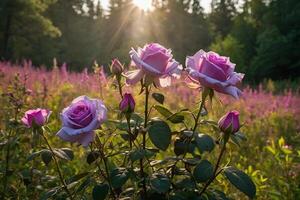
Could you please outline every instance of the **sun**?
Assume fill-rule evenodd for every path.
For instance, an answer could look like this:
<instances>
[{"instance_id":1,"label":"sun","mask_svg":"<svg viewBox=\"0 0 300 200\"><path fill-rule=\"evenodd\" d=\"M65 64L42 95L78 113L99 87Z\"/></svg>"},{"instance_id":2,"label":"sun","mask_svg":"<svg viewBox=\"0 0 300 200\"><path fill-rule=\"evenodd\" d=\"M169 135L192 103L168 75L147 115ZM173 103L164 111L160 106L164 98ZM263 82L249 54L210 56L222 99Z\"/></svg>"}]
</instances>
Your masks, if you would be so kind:
<instances>
[{"instance_id":1,"label":"sun","mask_svg":"<svg viewBox=\"0 0 300 200\"><path fill-rule=\"evenodd\" d=\"M147 11L151 10L152 6L152 0L133 0L133 4L139 8L145 11Z\"/></svg>"}]
</instances>

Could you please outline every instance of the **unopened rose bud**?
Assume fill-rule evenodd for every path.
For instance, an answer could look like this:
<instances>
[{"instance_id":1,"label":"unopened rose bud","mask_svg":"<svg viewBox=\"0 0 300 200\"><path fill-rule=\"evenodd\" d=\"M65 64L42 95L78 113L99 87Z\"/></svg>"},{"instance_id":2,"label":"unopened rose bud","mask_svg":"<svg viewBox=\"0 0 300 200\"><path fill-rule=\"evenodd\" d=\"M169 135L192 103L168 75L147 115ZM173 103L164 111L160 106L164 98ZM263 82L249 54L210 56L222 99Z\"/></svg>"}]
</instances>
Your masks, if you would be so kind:
<instances>
[{"instance_id":1,"label":"unopened rose bud","mask_svg":"<svg viewBox=\"0 0 300 200\"><path fill-rule=\"evenodd\" d=\"M113 59L112 62L111 66L111 70L112 74L116 75L120 75L123 71L123 66L118 59Z\"/></svg>"},{"instance_id":2,"label":"unopened rose bud","mask_svg":"<svg viewBox=\"0 0 300 200\"><path fill-rule=\"evenodd\" d=\"M135 102L131 94L129 93L125 93L121 102L120 103L119 108L122 113L130 113L134 112L135 104Z\"/></svg>"},{"instance_id":3,"label":"unopened rose bud","mask_svg":"<svg viewBox=\"0 0 300 200\"><path fill-rule=\"evenodd\" d=\"M46 122L51 112L45 109L43 109L37 108L39 109L31 110L26 111L24 116L21 120L23 124L29 128L33 127L35 125L39 126L43 126Z\"/></svg>"},{"instance_id":4,"label":"unopened rose bud","mask_svg":"<svg viewBox=\"0 0 300 200\"><path fill-rule=\"evenodd\" d=\"M239 112L237 111L230 111L220 119L218 123L219 127L220 128L222 132L229 134L233 134L237 132L240 128L239 117Z\"/></svg>"}]
</instances>

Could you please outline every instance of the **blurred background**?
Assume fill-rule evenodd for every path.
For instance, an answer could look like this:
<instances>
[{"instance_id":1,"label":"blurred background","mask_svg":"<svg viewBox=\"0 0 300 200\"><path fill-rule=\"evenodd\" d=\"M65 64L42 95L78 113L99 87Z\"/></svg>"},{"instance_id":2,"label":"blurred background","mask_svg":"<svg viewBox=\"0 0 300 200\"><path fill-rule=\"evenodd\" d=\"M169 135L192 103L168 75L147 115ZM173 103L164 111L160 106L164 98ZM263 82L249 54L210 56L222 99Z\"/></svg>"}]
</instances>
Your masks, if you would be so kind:
<instances>
[{"instance_id":1,"label":"blurred background","mask_svg":"<svg viewBox=\"0 0 300 200\"><path fill-rule=\"evenodd\" d=\"M101 65L108 66L112 58L118 57L121 61L128 64L129 60L128 52L131 47L143 46L145 43L158 42L171 49L176 59L184 64L186 55L192 55L200 49L215 51L223 55L230 56L232 61L237 64L237 71L246 73L246 83L258 83L265 79L299 81L300 69L300 0L294 0L0 0L0 59L18 63L25 59L31 60L35 66L43 65L50 69L55 57L60 64L66 62L69 70L80 71L86 67L90 69L95 61Z\"/></svg>"}]
</instances>

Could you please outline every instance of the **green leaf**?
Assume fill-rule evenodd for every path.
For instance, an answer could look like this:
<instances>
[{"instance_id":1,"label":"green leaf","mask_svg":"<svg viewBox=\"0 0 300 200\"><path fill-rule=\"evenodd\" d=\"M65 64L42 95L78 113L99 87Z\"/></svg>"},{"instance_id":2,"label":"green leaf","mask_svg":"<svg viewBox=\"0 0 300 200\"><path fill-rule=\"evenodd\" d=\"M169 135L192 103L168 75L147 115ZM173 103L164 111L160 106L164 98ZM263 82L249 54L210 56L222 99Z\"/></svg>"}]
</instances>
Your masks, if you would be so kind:
<instances>
[{"instance_id":1,"label":"green leaf","mask_svg":"<svg viewBox=\"0 0 300 200\"><path fill-rule=\"evenodd\" d=\"M161 104L165 103L164 102L164 98L165 99L164 95L160 93L152 93L152 97L158 102Z\"/></svg>"},{"instance_id":2,"label":"green leaf","mask_svg":"<svg viewBox=\"0 0 300 200\"><path fill-rule=\"evenodd\" d=\"M113 169L110 174L112 186L114 188L119 188L123 186L125 184L129 177L129 172L124 168L115 168L117 169Z\"/></svg>"},{"instance_id":3,"label":"green leaf","mask_svg":"<svg viewBox=\"0 0 300 200\"><path fill-rule=\"evenodd\" d=\"M85 172L83 173L77 174L70 178L65 182L68 184L70 184L79 180L83 178L89 174L89 172Z\"/></svg>"},{"instance_id":4,"label":"green leaf","mask_svg":"<svg viewBox=\"0 0 300 200\"><path fill-rule=\"evenodd\" d=\"M171 132L170 128L166 122L159 120L155 121L153 121L148 131L151 142L158 148L164 151L167 150L168 147L171 141Z\"/></svg>"},{"instance_id":5,"label":"green leaf","mask_svg":"<svg viewBox=\"0 0 300 200\"><path fill-rule=\"evenodd\" d=\"M92 193L93 200L105 200L107 195L108 195L109 189L109 185L105 183L102 184L94 186Z\"/></svg>"},{"instance_id":6,"label":"green leaf","mask_svg":"<svg viewBox=\"0 0 300 200\"><path fill-rule=\"evenodd\" d=\"M42 151L41 154L42 161L46 164L44 165L47 165L51 162L52 158L52 152L50 150L46 149Z\"/></svg>"},{"instance_id":7,"label":"green leaf","mask_svg":"<svg viewBox=\"0 0 300 200\"><path fill-rule=\"evenodd\" d=\"M92 177L87 177L84 181L83 180L81 184L80 184L76 190L76 193L78 193L84 190L92 183L91 178Z\"/></svg>"},{"instance_id":8,"label":"green leaf","mask_svg":"<svg viewBox=\"0 0 300 200\"><path fill-rule=\"evenodd\" d=\"M69 158L69 160L73 160L74 156L73 150L69 148L61 148L60 150L64 152Z\"/></svg>"},{"instance_id":9,"label":"green leaf","mask_svg":"<svg viewBox=\"0 0 300 200\"><path fill-rule=\"evenodd\" d=\"M209 180L209 179L213 177L214 168L212 164L208 161L206 160L202 160L195 168L193 172L193 175L196 181L199 182L205 182Z\"/></svg>"},{"instance_id":10,"label":"green leaf","mask_svg":"<svg viewBox=\"0 0 300 200\"><path fill-rule=\"evenodd\" d=\"M136 113L132 113L131 116L131 118L134 122L134 124L137 124L135 123L140 124L144 122L144 118L139 115Z\"/></svg>"},{"instance_id":11,"label":"green leaf","mask_svg":"<svg viewBox=\"0 0 300 200\"><path fill-rule=\"evenodd\" d=\"M72 160L66 152L61 149L57 149L53 150L54 154L59 158L66 160Z\"/></svg>"},{"instance_id":12,"label":"green leaf","mask_svg":"<svg viewBox=\"0 0 300 200\"><path fill-rule=\"evenodd\" d=\"M184 189L191 190L195 188L196 186L194 181L189 177L187 178L185 178L180 180L175 183L176 187Z\"/></svg>"},{"instance_id":13,"label":"green leaf","mask_svg":"<svg viewBox=\"0 0 300 200\"><path fill-rule=\"evenodd\" d=\"M167 118L167 120L168 120L173 123L175 123L173 124L182 123L184 120L184 116L179 113L176 113L172 115Z\"/></svg>"},{"instance_id":14,"label":"green leaf","mask_svg":"<svg viewBox=\"0 0 300 200\"><path fill-rule=\"evenodd\" d=\"M208 135L204 134L195 134L195 139L197 147L201 153L205 152L206 151L210 152L214 149L215 145L215 143L213 139L213 138Z\"/></svg>"},{"instance_id":15,"label":"green leaf","mask_svg":"<svg viewBox=\"0 0 300 200\"><path fill-rule=\"evenodd\" d=\"M148 158L152 157L152 156L156 154L152 151L145 149L146 150L142 149L136 149L138 150L133 150L135 151L130 152L129 157L130 158L132 162L145 158L145 157Z\"/></svg>"},{"instance_id":16,"label":"green leaf","mask_svg":"<svg viewBox=\"0 0 300 200\"><path fill-rule=\"evenodd\" d=\"M187 152L193 154L195 149L195 145L193 140L191 143L188 143L181 139L176 139L174 143L174 153L178 156L183 154Z\"/></svg>"},{"instance_id":17,"label":"green leaf","mask_svg":"<svg viewBox=\"0 0 300 200\"><path fill-rule=\"evenodd\" d=\"M256 193L256 186L248 175L242 171L230 166L230 167L225 168L224 173L226 177L230 182L233 185L238 189L249 197L253 199L255 197Z\"/></svg>"},{"instance_id":18,"label":"green leaf","mask_svg":"<svg viewBox=\"0 0 300 200\"><path fill-rule=\"evenodd\" d=\"M41 154L42 151L38 151L36 152L32 152L34 153L30 154L26 160L26 162L28 162L32 160Z\"/></svg>"},{"instance_id":19,"label":"green leaf","mask_svg":"<svg viewBox=\"0 0 300 200\"><path fill-rule=\"evenodd\" d=\"M87 163L90 164L92 163L99 158L100 154L101 153L97 152L93 151L94 152L89 152L89 154L87 156Z\"/></svg>"},{"instance_id":20,"label":"green leaf","mask_svg":"<svg viewBox=\"0 0 300 200\"><path fill-rule=\"evenodd\" d=\"M157 192L160 193L164 193L168 192L169 189L171 185L170 181L166 176L160 175L155 175L155 177L150 180L150 184L153 189Z\"/></svg>"},{"instance_id":21,"label":"green leaf","mask_svg":"<svg viewBox=\"0 0 300 200\"><path fill-rule=\"evenodd\" d=\"M163 106L159 105L154 105L153 107L162 115L166 118L170 117L170 116L174 114L168 109Z\"/></svg>"},{"instance_id":22,"label":"green leaf","mask_svg":"<svg viewBox=\"0 0 300 200\"><path fill-rule=\"evenodd\" d=\"M242 133L241 132L237 132L233 135L239 138L240 140L247 141L247 137Z\"/></svg>"},{"instance_id":23,"label":"green leaf","mask_svg":"<svg viewBox=\"0 0 300 200\"><path fill-rule=\"evenodd\" d=\"M218 190L214 190L214 192L213 190L210 197L209 200L229 200L223 192Z\"/></svg>"},{"instance_id":24,"label":"green leaf","mask_svg":"<svg viewBox=\"0 0 300 200\"><path fill-rule=\"evenodd\" d=\"M45 200L49 199L49 198L54 196L58 191L58 188L54 188L48 191L44 194L42 196L40 199L41 200Z\"/></svg>"}]
</instances>

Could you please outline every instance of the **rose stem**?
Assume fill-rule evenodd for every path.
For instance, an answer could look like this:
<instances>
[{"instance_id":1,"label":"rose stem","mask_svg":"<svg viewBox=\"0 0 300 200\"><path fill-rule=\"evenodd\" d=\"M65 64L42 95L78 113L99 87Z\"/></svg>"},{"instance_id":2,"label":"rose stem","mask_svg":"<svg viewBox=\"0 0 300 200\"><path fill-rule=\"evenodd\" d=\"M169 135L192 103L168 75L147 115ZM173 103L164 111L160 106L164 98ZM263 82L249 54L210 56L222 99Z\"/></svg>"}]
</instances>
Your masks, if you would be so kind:
<instances>
[{"instance_id":1,"label":"rose stem","mask_svg":"<svg viewBox=\"0 0 300 200\"><path fill-rule=\"evenodd\" d=\"M224 136L224 145L223 145L219 155L218 158L217 162L215 166L214 173L213 171L213 176L207 181L205 185L201 191L199 195L200 195L201 198L201 196L206 190L208 187L222 171L221 169L217 174L217 171L219 167L221 160L222 157L225 152L226 148L226 144L229 138L229 136L230 135L226 134Z\"/></svg>"},{"instance_id":2,"label":"rose stem","mask_svg":"<svg viewBox=\"0 0 300 200\"><path fill-rule=\"evenodd\" d=\"M121 97L122 100L123 98L123 94L121 82L121 76L118 76L116 77L118 86L119 93Z\"/></svg>"},{"instance_id":3,"label":"rose stem","mask_svg":"<svg viewBox=\"0 0 300 200\"><path fill-rule=\"evenodd\" d=\"M199 124L198 122L201 114L201 112L204 106L207 95L207 90L205 87L202 93L202 99L199 107L199 111L198 112L195 120L195 124L193 128L193 137L194 135L194 134Z\"/></svg>"},{"instance_id":4,"label":"rose stem","mask_svg":"<svg viewBox=\"0 0 300 200\"><path fill-rule=\"evenodd\" d=\"M148 108L149 92L149 86L146 86L145 89L145 105L144 116L145 114L144 129L148 128L147 127L148 117ZM145 197L142 199L147 199L147 193L146 182L144 174L143 158L141 159L140 160L140 170L141 176L143 179L143 192L142 196ZM146 130L143 130L142 135L143 133L143 141L142 143L144 151L146 148Z\"/></svg>"},{"instance_id":5,"label":"rose stem","mask_svg":"<svg viewBox=\"0 0 300 200\"><path fill-rule=\"evenodd\" d=\"M70 198L72 200L73 200L73 199L72 195L68 189L66 184L65 182L62 174L57 160L54 152L51 146L48 141L48 140L44 134L42 130L41 133L41 134L45 141L48 147L52 154L52 156L54 160L57 170L57 171L59 175L60 180L63 185L63 187L66 192Z\"/></svg>"},{"instance_id":6,"label":"rose stem","mask_svg":"<svg viewBox=\"0 0 300 200\"><path fill-rule=\"evenodd\" d=\"M129 138L130 150L132 150L132 139L133 135L131 129L130 120L130 116L127 117L126 115L126 119L128 128L128 132L130 136Z\"/></svg>"},{"instance_id":7,"label":"rose stem","mask_svg":"<svg viewBox=\"0 0 300 200\"><path fill-rule=\"evenodd\" d=\"M100 174L101 176L100 175L100 179L101 177L102 176L104 179L108 181L106 176L103 171L102 171L97 159L95 155L93 154L93 158L95 159L96 166L97 166ZM92 152L94 152L94 151L91 144L90 147L90 148Z\"/></svg>"},{"instance_id":8,"label":"rose stem","mask_svg":"<svg viewBox=\"0 0 300 200\"><path fill-rule=\"evenodd\" d=\"M3 180L3 190L2 195L3 195L1 199L5 199L5 194L7 186L7 179L9 171L9 167L10 151L10 145L11 135L11 131L9 131L8 138L6 155L6 159L5 174Z\"/></svg>"},{"instance_id":9,"label":"rose stem","mask_svg":"<svg viewBox=\"0 0 300 200\"><path fill-rule=\"evenodd\" d=\"M114 193L111 181L111 179L107 163L107 158L104 153L103 151L103 147L99 137L97 134L97 137L99 146L98 148L104 163L105 169L107 175L107 179L111 193L113 197L113 199L116 199L115 193Z\"/></svg>"},{"instance_id":10,"label":"rose stem","mask_svg":"<svg viewBox=\"0 0 300 200\"><path fill-rule=\"evenodd\" d=\"M199 110L195 119L195 123L193 129L193 133L191 137L188 141L188 145L190 143L195 134L195 132L199 124L198 122L201 115L201 112L205 104L205 102L207 95L207 88L204 88L202 93L202 97L201 102L199 108ZM172 167L171 178L171 180L174 176L174 170L179 160L177 160ZM186 148L183 156L182 159L185 158L185 157L187 153L187 149L189 148Z\"/></svg>"}]
</instances>

